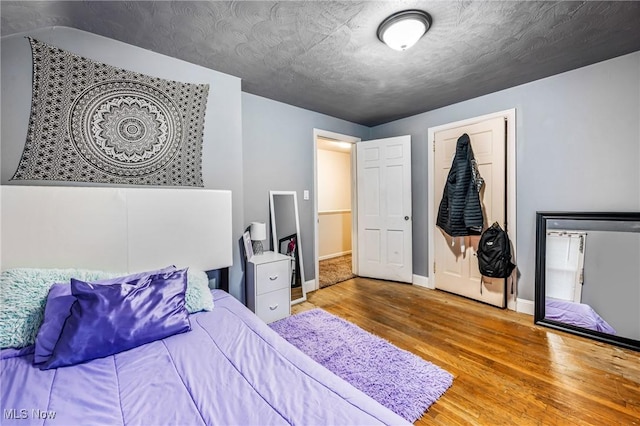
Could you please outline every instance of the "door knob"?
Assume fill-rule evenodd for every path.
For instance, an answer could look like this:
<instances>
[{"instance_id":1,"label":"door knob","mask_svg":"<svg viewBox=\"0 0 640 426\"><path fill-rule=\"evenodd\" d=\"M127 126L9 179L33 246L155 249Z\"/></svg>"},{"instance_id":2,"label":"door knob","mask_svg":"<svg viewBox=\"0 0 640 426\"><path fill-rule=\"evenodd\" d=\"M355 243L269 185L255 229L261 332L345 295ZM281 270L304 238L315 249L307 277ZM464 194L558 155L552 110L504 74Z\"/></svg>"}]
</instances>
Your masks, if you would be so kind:
<instances>
[{"instance_id":1,"label":"door knob","mask_svg":"<svg viewBox=\"0 0 640 426\"><path fill-rule=\"evenodd\" d=\"M409 220L409 216L405 216L404 218L406 222L407 221Z\"/></svg>"}]
</instances>

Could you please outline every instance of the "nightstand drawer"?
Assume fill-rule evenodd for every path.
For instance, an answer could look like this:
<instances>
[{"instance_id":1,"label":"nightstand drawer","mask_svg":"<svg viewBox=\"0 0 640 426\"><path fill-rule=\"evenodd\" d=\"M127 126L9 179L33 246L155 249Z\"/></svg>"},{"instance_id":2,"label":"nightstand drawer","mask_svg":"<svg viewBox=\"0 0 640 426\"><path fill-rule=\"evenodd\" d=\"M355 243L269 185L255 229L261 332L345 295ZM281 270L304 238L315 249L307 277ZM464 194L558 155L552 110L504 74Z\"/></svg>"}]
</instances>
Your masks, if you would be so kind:
<instances>
[{"instance_id":1,"label":"nightstand drawer","mask_svg":"<svg viewBox=\"0 0 640 426\"><path fill-rule=\"evenodd\" d=\"M268 323L284 318L290 315L290 289L288 288L283 289L260 295L257 299L256 315L264 321Z\"/></svg>"},{"instance_id":2,"label":"nightstand drawer","mask_svg":"<svg viewBox=\"0 0 640 426\"><path fill-rule=\"evenodd\" d=\"M287 260L268 263L257 265L257 295L268 293L280 289L289 289L290 285L290 261Z\"/></svg>"}]
</instances>

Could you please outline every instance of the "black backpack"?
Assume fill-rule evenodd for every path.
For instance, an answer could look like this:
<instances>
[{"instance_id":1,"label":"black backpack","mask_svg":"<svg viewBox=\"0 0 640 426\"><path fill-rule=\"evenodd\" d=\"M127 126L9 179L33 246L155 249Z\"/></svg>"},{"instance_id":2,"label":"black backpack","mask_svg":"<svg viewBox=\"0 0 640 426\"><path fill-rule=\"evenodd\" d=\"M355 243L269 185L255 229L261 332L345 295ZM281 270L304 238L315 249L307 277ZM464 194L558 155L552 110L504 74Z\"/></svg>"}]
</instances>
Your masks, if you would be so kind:
<instances>
[{"instance_id":1,"label":"black backpack","mask_svg":"<svg viewBox=\"0 0 640 426\"><path fill-rule=\"evenodd\" d=\"M510 242L507 233L500 226L497 221L494 224L483 232L480 239L477 254L478 262L480 273L484 276L495 278L505 278L510 276L516 265L511 262L511 253Z\"/></svg>"}]
</instances>

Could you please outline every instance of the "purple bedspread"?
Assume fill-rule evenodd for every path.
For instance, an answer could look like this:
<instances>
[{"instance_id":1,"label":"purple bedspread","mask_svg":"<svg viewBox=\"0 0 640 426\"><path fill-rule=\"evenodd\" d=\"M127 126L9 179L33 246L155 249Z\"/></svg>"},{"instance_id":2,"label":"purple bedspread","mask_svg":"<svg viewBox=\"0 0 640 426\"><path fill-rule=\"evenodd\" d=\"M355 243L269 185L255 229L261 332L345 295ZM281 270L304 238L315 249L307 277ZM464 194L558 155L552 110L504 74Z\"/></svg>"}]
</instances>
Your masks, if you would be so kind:
<instances>
[{"instance_id":1,"label":"purple bedspread","mask_svg":"<svg viewBox=\"0 0 640 426\"><path fill-rule=\"evenodd\" d=\"M147 344L115 355L74 366L42 371L32 365L32 354L4 350L0 362L0 375L2 390L2 424L77 425L103 424L108 425L257 425L292 424L302 425L355 424L408 424L403 419L318 364L284 340L235 299L220 290L214 290L215 310L191 315L192 331Z\"/></svg>"},{"instance_id":2,"label":"purple bedspread","mask_svg":"<svg viewBox=\"0 0 640 426\"><path fill-rule=\"evenodd\" d=\"M605 333L616 334L616 330L611 326L587 304L578 303L551 298L547 298L545 302L545 319L552 320Z\"/></svg>"}]
</instances>

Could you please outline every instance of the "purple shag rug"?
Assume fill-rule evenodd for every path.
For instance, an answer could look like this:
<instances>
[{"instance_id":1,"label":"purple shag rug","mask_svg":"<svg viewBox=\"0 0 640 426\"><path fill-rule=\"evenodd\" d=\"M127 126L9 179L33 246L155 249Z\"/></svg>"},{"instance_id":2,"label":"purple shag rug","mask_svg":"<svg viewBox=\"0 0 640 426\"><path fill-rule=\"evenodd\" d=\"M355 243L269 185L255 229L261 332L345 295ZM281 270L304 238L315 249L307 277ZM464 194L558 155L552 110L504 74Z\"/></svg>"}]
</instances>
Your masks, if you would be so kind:
<instances>
[{"instance_id":1,"label":"purple shag rug","mask_svg":"<svg viewBox=\"0 0 640 426\"><path fill-rule=\"evenodd\" d=\"M358 327L321 309L317 308L297 314L270 324L271 328L292 344L331 371L400 416L413 423L452 385L453 377L449 372Z\"/></svg>"}]
</instances>

